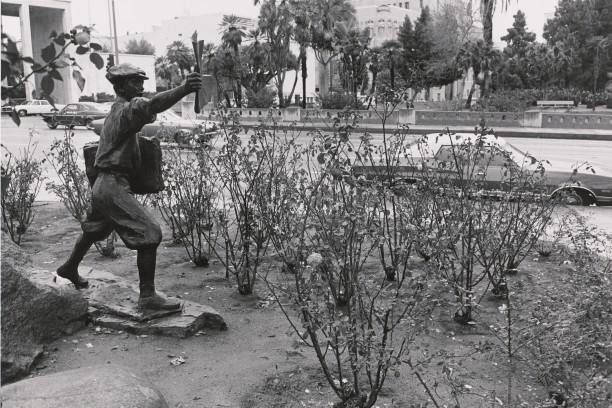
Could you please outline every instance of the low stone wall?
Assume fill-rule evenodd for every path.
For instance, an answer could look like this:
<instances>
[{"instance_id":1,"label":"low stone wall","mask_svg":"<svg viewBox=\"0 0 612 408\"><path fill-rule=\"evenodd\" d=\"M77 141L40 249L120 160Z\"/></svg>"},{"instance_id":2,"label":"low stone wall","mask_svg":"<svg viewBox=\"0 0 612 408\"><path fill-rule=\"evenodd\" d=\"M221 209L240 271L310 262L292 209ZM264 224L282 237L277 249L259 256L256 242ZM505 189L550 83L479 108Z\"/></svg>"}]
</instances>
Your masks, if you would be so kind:
<instances>
[{"instance_id":1,"label":"low stone wall","mask_svg":"<svg viewBox=\"0 0 612 408\"><path fill-rule=\"evenodd\" d=\"M612 114L574 114L552 113L542 113L541 122L541 128L590 129L608 129L612 130Z\"/></svg>"},{"instance_id":2,"label":"low stone wall","mask_svg":"<svg viewBox=\"0 0 612 408\"><path fill-rule=\"evenodd\" d=\"M485 113L479 112L447 111L416 111L416 125L462 126L478 126L483 116L486 122L486 126L491 127L521 127L522 125L524 116L522 112L489 112Z\"/></svg>"},{"instance_id":3,"label":"low stone wall","mask_svg":"<svg viewBox=\"0 0 612 408\"><path fill-rule=\"evenodd\" d=\"M405 124L440 127L453 126L478 126L483 116L488 127L543 128L592 129L612 130L612 112L580 113L550 113L538 111L514 112L489 112L463 111L440 111L405 109L397 109L388 116L386 120L387 127ZM303 109L296 107L285 109L233 108L229 111L239 113L244 123L253 123L262 119L271 118L284 123L298 122L329 123L333 117L343 111L339 110ZM359 123L363 125L373 124L380 125L382 120L374 110L357 111L361 116ZM218 111L213 109L204 109L198 117L203 118L208 118L215 115ZM183 112L193 111L193 105L187 106L190 102L183 102Z\"/></svg>"}]
</instances>

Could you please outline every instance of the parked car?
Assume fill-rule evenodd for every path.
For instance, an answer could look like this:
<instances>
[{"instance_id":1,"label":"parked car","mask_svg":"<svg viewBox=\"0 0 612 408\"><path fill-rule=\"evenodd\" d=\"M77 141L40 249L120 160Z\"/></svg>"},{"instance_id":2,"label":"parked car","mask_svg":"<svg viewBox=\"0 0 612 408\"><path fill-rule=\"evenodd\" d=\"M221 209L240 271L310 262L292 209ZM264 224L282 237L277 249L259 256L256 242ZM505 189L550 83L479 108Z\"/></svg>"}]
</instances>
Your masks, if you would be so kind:
<instances>
[{"instance_id":1,"label":"parked car","mask_svg":"<svg viewBox=\"0 0 612 408\"><path fill-rule=\"evenodd\" d=\"M4 114L11 114L13 111L13 106L7 103L8 104L2 105L1 109L1 113Z\"/></svg>"},{"instance_id":2,"label":"parked car","mask_svg":"<svg viewBox=\"0 0 612 408\"><path fill-rule=\"evenodd\" d=\"M50 114L43 114L43 119L47 124L50 129L54 129L59 125L63 125L72 128L75 126L85 126L89 129L93 129L93 121L106 117L107 113L100 108L99 104L91 102L80 102L66 105L61 111Z\"/></svg>"},{"instance_id":3,"label":"parked car","mask_svg":"<svg viewBox=\"0 0 612 408\"><path fill-rule=\"evenodd\" d=\"M144 126L141 132L142 136L154 136L165 142L184 144L188 144L192 141L196 142L205 143L209 141L219 133L219 123L214 121L194 119L184 119L173 111L168 110L157 115L155 121ZM100 135L104 121L104 119L93 121L93 129L96 134Z\"/></svg>"},{"instance_id":4,"label":"parked car","mask_svg":"<svg viewBox=\"0 0 612 408\"><path fill-rule=\"evenodd\" d=\"M595 174L590 171L564 171L546 166L541 167L539 161L531 155L523 152L501 137L487 135L481 138L477 135L468 133L446 134L435 133L427 135L409 145L401 162L393 168L392 176L393 182L400 181L408 183L415 183L427 178L426 173L434 172L436 176L446 176L458 184L462 180L460 167L466 169L460 164L463 157L476 158L477 162L472 164L480 191L473 193L493 197L508 194L508 171L511 167L535 174L543 183L551 197L562 197L567 204L576 205L612 205L612 177L604 175ZM355 165L353 169L354 176L372 179L388 174L384 166ZM466 155L461 153L481 142L478 154Z\"/></svg>"},{"instance_id":5,"label":"parked car","mask_svg":"<svg viewBox=\"0 0 612 408\"><path fill-rule=\"evenodd\" d=\"M18 105L14 106L14 111L18 113L22 117L29 115L46 114L56 112L61 109L66 105L56 104L55 103L55 107L46 100L30 100Z\"/></svg>"}]
</instances>

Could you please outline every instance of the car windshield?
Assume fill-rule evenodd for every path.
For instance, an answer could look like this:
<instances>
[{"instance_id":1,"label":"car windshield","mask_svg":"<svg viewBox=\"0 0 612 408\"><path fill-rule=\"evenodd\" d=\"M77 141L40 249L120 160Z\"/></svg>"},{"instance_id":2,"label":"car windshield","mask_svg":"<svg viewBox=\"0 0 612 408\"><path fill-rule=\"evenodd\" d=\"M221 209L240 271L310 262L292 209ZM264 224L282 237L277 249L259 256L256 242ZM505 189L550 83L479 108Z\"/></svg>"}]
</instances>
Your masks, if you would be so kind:
<instances>
[{"instance_id":1,"label":"car windshield","mask_svg":"<svg viewBox=\"0 0 612 408\"><path fill-rule=\"evenodd\" d=\"M407 145L406 154L409 160L422 159L429 157L436 157L443 160L445 151L444 147L450 139L446 140L444 135L431 135L427 138L418 138ZM515 164L521 167L527 167L536 164L537 160L532 156L522 151L501 138L495 138L484 142L490 146L496 146L497 148L506 152ZM458 140L460 136L467 142L472 135L458 135L453 136L453 141Z\"/></svg>"},{"instance_id":2,"label":"car windshield","mask_svg":"<svg viewBox=\"0 0 612 408\"><path fill-rule=\"evenodd\" d=\"M182 120L181 116L180 116L173 111L169 110L168 111L162 112L160 115L160 120L173 121L175 121Z\"/></svg>"}]
</instances>

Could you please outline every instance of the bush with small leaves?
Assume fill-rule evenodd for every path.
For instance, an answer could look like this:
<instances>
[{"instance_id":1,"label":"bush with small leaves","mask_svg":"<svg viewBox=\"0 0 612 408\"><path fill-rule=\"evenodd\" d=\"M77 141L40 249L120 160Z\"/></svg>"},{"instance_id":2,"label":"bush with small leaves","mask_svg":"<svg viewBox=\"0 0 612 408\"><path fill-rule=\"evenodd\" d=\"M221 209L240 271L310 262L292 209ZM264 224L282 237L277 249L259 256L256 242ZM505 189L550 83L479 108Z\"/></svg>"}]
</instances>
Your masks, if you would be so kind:
<instances>
[{"instance_id":1,"label":"bush with small leaves","mask_svg":"<svg viewBox=\"0 0 612 408\"><path fill-rule=\"evenodd\" d=\"M1 146L5 151L2 162L3 176L9 180L1 199L3 223L12 241L19 245L35 217L33 206L35 200L42 186L44 180L43 171L44 160L39 160L34 157L38 142L33 142L34 130L30 131L27 147L20 149L18 156L8 151L4 145Z\"/></svg>"},{"instance_id":2,"label":"bush with small leaves","mask_svg":"<svg viewBox=\"0 0 612 408\"><path fill-rule=\"evenodd\" d=\"M46 159L57 175L58 181L51 181L46 183L46 190L56 195L75 219L81 222L85 216L87 208L90 204L91 200L91 187L85 171L78 164L84 162L83 156L75 149L73 141L74 133L67 128L62 139L55 138L48 151L45 152ZM107 257L114 258L118 256L114 244L117 239L117 235L114 231L106 240L105 244L96 241L95 246L100 254Z\"/></svg>"}]
</instances>

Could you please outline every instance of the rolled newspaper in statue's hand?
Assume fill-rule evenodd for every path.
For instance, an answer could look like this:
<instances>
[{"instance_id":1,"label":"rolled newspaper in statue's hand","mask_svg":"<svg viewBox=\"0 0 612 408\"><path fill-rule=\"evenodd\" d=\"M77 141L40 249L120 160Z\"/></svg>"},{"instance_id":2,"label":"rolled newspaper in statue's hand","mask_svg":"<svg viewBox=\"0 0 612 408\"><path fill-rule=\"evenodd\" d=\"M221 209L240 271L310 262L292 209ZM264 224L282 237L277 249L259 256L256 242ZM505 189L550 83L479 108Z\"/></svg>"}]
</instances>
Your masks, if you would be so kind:
<instances>
[{"instance_id":1,"label":"rolled newspaper in statue's hand","mask_svg":"<svg viewBox=\"0 0 612 408\"><path fill-rule=\"evenodd\" d=\"M200 68L200 64L203 52L204 42L203 40L197 40L197 29L192 36L192 45L194 50L195 58L195 72L201 73ZM194 111L196 114L200 113L201 108L200 99L200 92L196 90L195 96Z\"/></svg>"}]
</instances>

